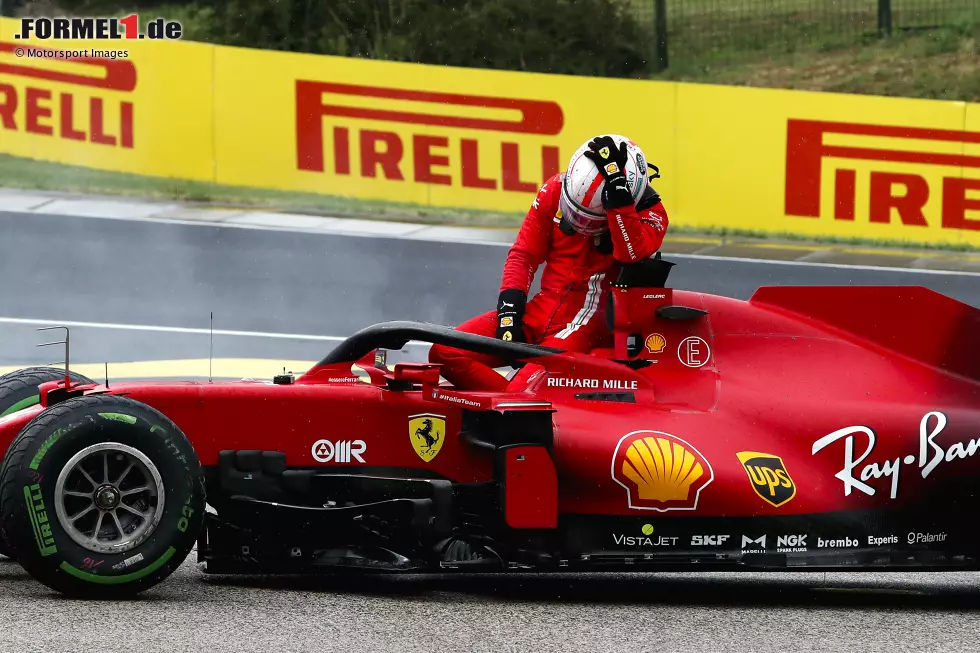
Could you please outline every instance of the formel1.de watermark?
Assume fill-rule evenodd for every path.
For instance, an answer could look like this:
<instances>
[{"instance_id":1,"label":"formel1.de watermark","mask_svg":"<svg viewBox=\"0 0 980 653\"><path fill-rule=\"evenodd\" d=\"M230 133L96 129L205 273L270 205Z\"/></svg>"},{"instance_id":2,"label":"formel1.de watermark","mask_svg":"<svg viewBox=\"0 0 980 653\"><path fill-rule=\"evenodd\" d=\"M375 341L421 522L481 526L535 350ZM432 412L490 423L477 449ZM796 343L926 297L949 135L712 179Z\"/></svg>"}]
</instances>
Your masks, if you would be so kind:
<instances>
[{"instance_id":1,"label":"formel1.de watermark","mask_svg":"<svg viewBox=\"0 0 980 653\"><path fill-rule=\"evenodd\" d=\"M63 40L136 40L140 39L161 40L176 40L182 38L182 25L176 21L169 21L160 17L147 22L145 32L140 31L139 14L133 14L123 17L76 18L58 17L21 17L20 22L20 31L14 34L14 39Z\"/></svg>"}]
</instances>

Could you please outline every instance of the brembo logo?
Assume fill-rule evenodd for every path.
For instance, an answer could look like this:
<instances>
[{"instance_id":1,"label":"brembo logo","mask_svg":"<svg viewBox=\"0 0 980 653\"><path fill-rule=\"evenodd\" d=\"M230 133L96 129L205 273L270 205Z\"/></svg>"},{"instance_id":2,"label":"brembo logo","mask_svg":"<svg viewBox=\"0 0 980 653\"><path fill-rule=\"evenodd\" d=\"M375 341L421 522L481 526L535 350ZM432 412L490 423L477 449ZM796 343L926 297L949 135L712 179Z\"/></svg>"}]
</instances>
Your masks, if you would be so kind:
<instances>
[{"instance_id":1,"label":"brembo logo","mask_svg":"<svg viewBox=\"0 0 980 653\"><path fill-rule=\"evenodd\" d=\"M5 130L52 136L67 140L84 141L101 145L128 148L134 148L134 107L133 102L119 99L121 93L133 93L137 82L136 68L131 61L96 58L72 58L70 69L55 69L50 62L30 58L30 64L7 63L16 47L13 43L0 42L0 80L11 80L0 82L0 125ZM55 82L70 85L71 90L58 92L51 90L45 82ZM27 85L19 88L10 83L18 79ZM57 52L48 48L34 49Z\"/></svg>"},{"instance_id":2,"label":"brembo logo","mask_svg":"<svg viewBox=\"0 0 980 653\"><path fill-rule=\"evenodd\" d=\"M890 149L897 139L915 148L923 148L924 143L932 142L937 150L963 150L966 144L980 144L980 132L801 120L788 120L785 204L785 215L819 218L823 158L910 163L908 172L872 171L867 181L869 185L869 223L890 224L895 212L902 226L925 227L938 224L945 229L980 230L980 215L969 216L968 212L980 211L980 179L957 175L944 177L941 189L931 187L926 178L919 174L925 165L980 169L980 156L915 149ZM834 175L834 220L855 221L857 185L866 181L858 178L856 169L841 162ZM941 192L941 216L926 216L924 210L929 199ZM866 147L872 137L890 139L888 147ZM854 145L827 144L831 137L853 139Z\"/></svg>"},{"instance_id":3,"label":"brembo logo","mask_svg":"<svg viewBox=\"0 0 980 653\"><path fill-rule=\"evenodd\" d=\"M296 81L297 166L299 170L326 172L325 151L329 152L331 172L337 175L357 175L361 177L444 185L457 185L468 188L532 193L561 167L558 144L540 144L540 166L521 170L521 146L513 140L515 135L557 136L562 130L565 119L560 104L550 101L459 94L301 80ZM377 128L356 128L343 122L347 119L377 122ZM481 159L497 160L499 153L499 169L481 169ZM451 128L473 130L470 134L455 136ZM481 158L481 152L490 148L500 150ZM352 155L356 155L359 167L352 167ZM412 133L405 133L405 126L410 126ZM390 130L401 125L399 133ZM328 134L330 146L324 142Z\"/></svg>"}]
</instances>

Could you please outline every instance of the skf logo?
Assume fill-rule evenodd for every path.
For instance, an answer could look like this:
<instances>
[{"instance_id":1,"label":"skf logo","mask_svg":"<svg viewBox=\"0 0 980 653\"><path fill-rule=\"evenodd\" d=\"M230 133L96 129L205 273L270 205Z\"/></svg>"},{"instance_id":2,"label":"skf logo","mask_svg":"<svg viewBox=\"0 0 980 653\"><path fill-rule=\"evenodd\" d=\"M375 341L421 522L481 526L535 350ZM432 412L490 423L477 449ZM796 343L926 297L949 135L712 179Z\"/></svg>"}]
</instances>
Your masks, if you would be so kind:
<instances>
[{"instance_id":1,"label":"skf logo","mask_svg":"<svg viewBox=\"0 0 980 653\"><path fill-rule=\"evenodd\" d=\"M136 68L131 61L93 58L71 58L72 73L54 69L50 63L31 59L31 65L0 63L0 79L23 82L25 86L16 86L12 83L0 83L0 123L4 130L58 137L65 140L84 141L99 145L134 148L134 107L132 102L118 99L120 93L133 93L137 82ZM0 61L9 58L18 46L0 41ZM71 91L54 92L45 81L71 85ZM47 48L32 48L36 50L58 52Z\"/></svg>"},{"instance_id":2,"label":"skf logo","mask_svg":"<svg viewBox=\"0 0 980 653\"><path fill-rule=\"evenodd\" d=\"M520 145L503 134L555 136L561 133L565 119L560 106L552 101L470 95L302 80L296 80L297 126L297 166L299 170L325 172L324 116L330 118L332 168L335 175L358 175L363 178L377 178L379 173L385 180L404 181L409 174L415 182L468 188L531 193L561 168L559 149L555 144L541 144L539 168L522 171ZM495 153L480 153L493 145L487 140L495 133L502 134L499 141L499 171L481 170L480 160L498 160ZM343 119L378 121L378 129L358 129L342 124ZM485 132L487 137L478 139L475 134L451 138L449 130L454 128ZM385 130L385 124L402 126L401 133ZM352 153L359 159L359 168L352 172ZM432 127L448 129L446 134L433 133ZM405 135L406 126L416 131Z\"/></svg>"},{"instance_id":3,"label":"skf logo","mask_svg":"<svg viewBox=\"0 0 980 653\"><path fill-rule=\"evenodd\" d=\"M673 510L696 510L700 493L713 479L713 471L706 458L690 444L675 436L657 431L638 431L625 435L618 443L612 459L612 479L626 490L629 508L662 512Z\"/></svg>"},{"instance_id":4,"label":"skf logo","mask_svg":"<svg viewBox=\"0 0 980 653\"><path fill-rule=\"evenodd\" d=\"M428 462L434 459L443 446L445 431L445 415L424 413L410 416L408 425L409 429L409 435L413 448L422 460Z\"/></svg>"},{"instance_id":5,"label":"skf logo","mask_svg":"<svg viewBox=\"0 0 980 653\"><path fill-rule=\"evenodd\" d=\"M756 452L738 452L736 456L743 466L754 490L763 500L775 507L782 506L796 496L796 487L780 457L769 454Z\"/></svg>"},{"instance_id":6,"label":"skf logo","mask_svg":"<svg viewBox=\"0 0 980 653\"><path fill-rule=\"evenodd\" d=\"M967 211L980 211L980 199L967 196L980 190L980 178L963 177L959 173L943 178L941 193L941 218L927 217L924 211L930 198L939 196L940 189L931 187L926 178L914 172L927 165L958 167L965 170L980 168L980 157L962 154L965 145L980 143L980 132L802 120L788 120L785 202L785 215L821 218L822 159L826 158L909 163L909 172L872 171L867 181L869 190L869 223L876 224L891 224L894 209L902 225L914 227L925 227L939 223L943 229L980 230L980 218L967 216ZM840 167L834 173L834 220L855 221L858 178L856 168ZM866 147L869 137L911 140L917 149L930 141L935 144L934 150L881 148ZM827 135L856 137L854 146L825 143ZM942 153L939 149L959 149L960 153Z\"/></svg>"},{"instance_id":7,"label":"skf logo","mask_svg":"<svg viewBox=\"0 0 980 653\"><path fill-rule=\"evenodd\" d=\"M312 448L312 456L317 462L324 463L334 462L343 464L350 463L353 459L362 464L366 461L362 456L366 451L366 444L363 440L343 441L334 442L323 439L315 442Z\"/></svg>"},{"instance_id":8,"label":"skf logo","mask_svg":"<svg viewBox=\"0 0 980 653\"><path fill-rule=\"evenodd\" d=\"M726 543L730 536L728 535L693 535L691 539L691 546L720 546Z\"/></svg>"}]
</instances>

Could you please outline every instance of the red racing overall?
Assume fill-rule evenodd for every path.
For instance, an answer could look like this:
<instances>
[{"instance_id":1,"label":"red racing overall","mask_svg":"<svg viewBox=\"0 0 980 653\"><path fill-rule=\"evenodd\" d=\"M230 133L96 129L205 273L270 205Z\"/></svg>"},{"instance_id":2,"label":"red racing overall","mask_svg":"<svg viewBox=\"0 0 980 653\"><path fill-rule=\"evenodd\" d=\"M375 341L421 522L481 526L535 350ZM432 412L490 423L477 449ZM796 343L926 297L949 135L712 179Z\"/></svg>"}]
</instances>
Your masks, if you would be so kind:
<instances>
[{"instance_id":1,"label":"red racing overall","mask_svg":"<svg viewBox=\"0 0 980 653\"><path fill-rule=\"evenodd\" d=\"M607 343L609 335L605 319L606 297L619 265L649 258L661 247L668 225L666 210L658 199L654 205L637 213L633 206L608 211L609 231L601 236L588 236L577 233L568 234L560 229L559 199L563 172L549 179L539 191L525 218L515 243L509 251L503 271L501 289L518 289L527 294L538 269L544 262L540 292L527 302L522 322L527 342L578 352L586 352ZM508 380L493 369L507 364L496 357L433 344L429 356L429 362L443 364L441 374L458 389L502 391L508 386ZM497 311L490 311L467 320L456 328L460 331L494 337L497 330ZM600 245L603 238L611 241L611 250Z\"/></svg>"}]
</instances>

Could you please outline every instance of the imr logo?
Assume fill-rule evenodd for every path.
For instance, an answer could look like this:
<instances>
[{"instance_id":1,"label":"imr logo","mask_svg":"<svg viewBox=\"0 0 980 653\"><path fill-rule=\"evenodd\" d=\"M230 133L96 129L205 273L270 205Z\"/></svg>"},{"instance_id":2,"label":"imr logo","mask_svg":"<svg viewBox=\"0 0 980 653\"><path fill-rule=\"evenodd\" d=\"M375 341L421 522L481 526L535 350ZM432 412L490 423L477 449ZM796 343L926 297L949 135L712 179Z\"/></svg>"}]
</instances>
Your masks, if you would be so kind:
<instances>
[{"instance_id":1,"label":"imr logo","mask_svg":"<svg viewBox=\"0 0 980 653\"><path fill-rule=\"evenodd\" d=\"M822 177L822 160L826 158L911 163L909 172L871 171L869 179L869 222L883 224L891 224L894 208L902 225L912 227L928 227L935 218L925 218L924 209L931 195L941 192L942 208L939 223L943 229L980 230L980 217L968 217L967 211L980 211L980 197L967 194L980 191L980 178L944 177L941 188L932 188L926 178L911 171L929 165L980 169L980 156L908 149L889 149L864 146L871 137L914 140L919 148L922 141L959 144L961 151L969 144L980 144L980 132L802 120L788 120L785 201L785 215L819 218ZM834 173L834 220L855 221L857 171L842 164ZM831 134L859 137L860 146L827 144L824 137Z\"/></svg>"},{"instance_id":2,"label":"imr logo","mask_svg":"<svg viewBox=\"0 0 980 653\"><path fill-rule=\"evenodd\" d=\"M564 119L561 107L556 102L535 100L421 91L304 80L296 80L297 166L299 170L325 172L324 117L330 117L332 172L337 175L358 175L363 178L376 178L380 172L384 179L402 181L409 177L415 182L469 188L534 193L542 182L561 169L558 145L540 145L540 168L522 171L520 145L513 140L514 135L556 136L562 131ZM492 143L469 136L456 139L425 127L460 128L500 134L500 140ZM480 149L499 145L500 170L480 170ZM379 129L356 129L342 124L343 119L377 120ZM409 136L385 129L385 123L409 125L416 131ZM360 166L352 171L352 152L357 154ZM411 152L411 170L405 162L407 150Z\"/></svg>"},{"instance_id":3,"label":"imr logo","mask_svg":"<svg viewBox=\"0 0 980 653\"><path fill-rule=\"evenodd\" d=\"M134 148L134 107L132 102L115 99L119 95L111 92L133 93L137 82L136 68L131 61L96 58L72 58L70 64L71 72L52 68L36 59L31 59L29 64L3 63L3 58L11 56L17 46L11 43L0 42L0 80L10 76L26 79L24 87L19 88L10 83L0 83L0 125L3 129L126 148ZM55 92L44 82L55 82L70 85L70 91ZM47 48L34 48L40 50L54 51Z\"/></svg>"}]
</instances>

